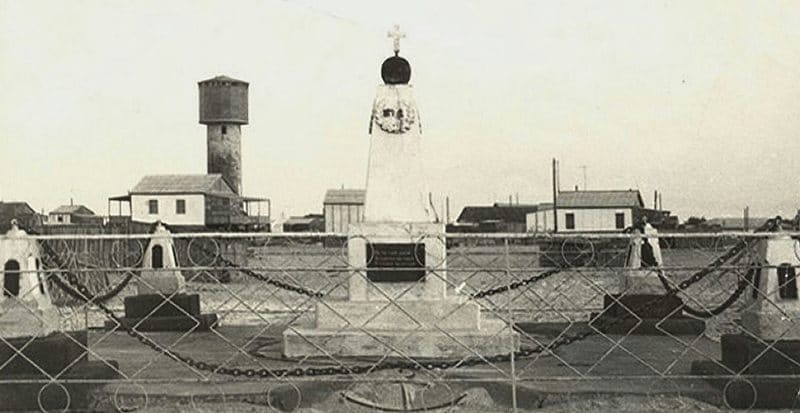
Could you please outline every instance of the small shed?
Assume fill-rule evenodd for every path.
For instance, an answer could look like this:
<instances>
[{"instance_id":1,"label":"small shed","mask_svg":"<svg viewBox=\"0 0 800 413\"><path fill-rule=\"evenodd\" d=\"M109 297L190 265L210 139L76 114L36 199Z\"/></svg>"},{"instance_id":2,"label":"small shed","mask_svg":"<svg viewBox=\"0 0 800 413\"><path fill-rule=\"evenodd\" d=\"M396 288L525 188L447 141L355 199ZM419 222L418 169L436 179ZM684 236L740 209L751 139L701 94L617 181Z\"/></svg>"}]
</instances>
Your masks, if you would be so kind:
<instances>
[{"instance_id":1,"label":"small shed","mask_svg":"<svg viewBox=\"0 0 800 413\"><path fill-rule=\"evenodd\" d=\"M358 223L364 221L364 208L366 191L362 189L331 189L326 191L323 203L323 212L324 216L325 232L332 233L347 233L351 223Z\"/></svg>"},{"instance_id":2,"label":"small shed","mask_svg":"<svg viewBox=\"0 0 800 413\"><path fill-rule=\"evenodd\" d=\"M69 205L63 205L58 207L49 213L47 223L49 225L102 225L103 221L103 217L97 215L90 209L83 205L77 205L71 204Z\"/></svg>"}]
</instances>

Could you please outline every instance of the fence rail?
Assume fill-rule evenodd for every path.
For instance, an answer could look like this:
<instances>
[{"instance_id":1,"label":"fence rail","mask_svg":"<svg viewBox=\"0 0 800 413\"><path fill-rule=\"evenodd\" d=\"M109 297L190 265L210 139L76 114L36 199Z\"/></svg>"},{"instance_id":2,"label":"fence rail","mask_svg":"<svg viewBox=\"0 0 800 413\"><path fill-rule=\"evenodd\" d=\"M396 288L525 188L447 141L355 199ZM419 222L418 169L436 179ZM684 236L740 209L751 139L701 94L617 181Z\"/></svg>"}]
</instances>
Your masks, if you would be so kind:
<instances>
[{"instance_id":1,"label":"fence rail","mask_svg":"<svg viewBox=\"0 0 800 413\"><path fill-rule=\"evenodd\" d=\"M343 234L203 233L107 235L37 235L0 237L0 255L5 260L0 318L0 409L32 402L39 410L131 410L179 404L245 406L286 411L314 408L320 411L525 411L542 407L565 410L594 409L662 410L768 406L772 403L794 406L800 386L800 341L790 324L800 313L795 275L800 259L800 232L765 231L752 233L626 234L455 234L408 237L407 243L418 246L436 237L447 259L431 259L429 243L424 262L377 266L352 260L352 239ZM421 281L404 283L372 282L370 272L424 271ZM365 282L375 305L369 313L348 313L345 307ZM419 287L435 281L449 301L418 311L413 303L431 301ZM426 335L439 337L431 343L448 356L419 357L407 350ZM369 355L347 348L349 333L372 339ZM456 329L476 313L483 328L498 326L491 334ZM320 342L316 332L322 322L330 322L327 341ZM297 356L291 346L316 348L314 355ZM19 248L20 238L33 247Z\"/></svg>"}]
</instances>

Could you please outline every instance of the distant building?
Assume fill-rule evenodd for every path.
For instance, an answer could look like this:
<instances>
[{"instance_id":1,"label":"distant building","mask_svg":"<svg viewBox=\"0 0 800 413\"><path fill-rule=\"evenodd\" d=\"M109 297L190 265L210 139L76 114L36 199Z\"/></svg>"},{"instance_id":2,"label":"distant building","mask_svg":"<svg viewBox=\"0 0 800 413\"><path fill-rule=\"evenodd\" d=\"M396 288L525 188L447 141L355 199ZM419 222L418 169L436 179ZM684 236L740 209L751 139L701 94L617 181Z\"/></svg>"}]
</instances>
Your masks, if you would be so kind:
<instances>
[{"instance_id":1,"label":"distant building","mask_svg":"<svg viewBox=\"0 0 800 413\"><path fill-rule=\"evenodd\" d=\"M308 214L301 217L291 217L283 223L283 232L321 232L325 231L325 223L324 216L320 214Z\"/></svg>"},{"instance_id":2,"label":"distant building","mask_svg":"<svg viewBox=\"0 0 800 413\"><path fill-rule=\"evenodd\" d=\"M556 207L558 226L558 232L609 232L620 231L633 225L645 216L657 229L661 223L677 224L677 218L671 219L668 211L646 209L639 190L609 190L585 191L562 191L558 193L556 200ZM541 204L534 213L528 214L526 221L528 230L534 232L542 231L547 232L552 232L554 228L553 204Z\"/></svg>"},{"instance_id":3,"label":"distant building","mask_svg":"<svg viewBox=\"0 0 800 413\"><path fill-rule=\"evenodd\" d=\"M220 173L203 175L147 175L126 195L109 198L110 216L113 211L111 202L119 202L118 217L123 215L122 203L128 204L129 219L135 222L150 223L160 221L170 226L184 227L256 230L269 230L269 199L244 197L236 194ZM116 218L111 216L112 223Z\"/></svg>"},{"instance_id":4,"label":"distant building","mask_svg":"<svg viewBox=\"0 0 800 413\"><path fill-rule=\"evenodd\" d=\"M11 227L10 223L12 219L16 219L20 228L34 228L42 225L45 220L45 216L37 213L27 202L0 202L0 233L6 233Z\"/></svg>"},{"instance_id":5,"label":"distant building","mask_svg":"<svg viewBox=\"0 0 800 413\"><path fill-rule=\"evenodd\" d=\"M323 208L325 228L325 232L332 233L347 233L350 224L364 222L364 212L365 190L357 189L331 189L326 192L323 204Z\"/></svg>"},{"instance_id":6,"label":"distant building","mask_svg":"<svg viewBox=\"0 0 800 413\"><path fill-rule=\"evenodd\" d=\"M538 205L536 211L526 215L526 232L545 232L552 231L554 218L553 209L553 203L543 203Z\"/></svg>"},{"instance_id":7,"label":"distant building","mask_svg":"<svg viewBox=\"0 0 800 413\"><path fill-rule=\"evenodd\" d=\"M448 225L448 232L502 232L513 233L526 231L526 216L531 213L537 211L538 205L508 204L496 203L491 206L467 206L463 208L455 224Z\"/></svg>"},{"instance_id":8,"label":"distant building","mask_svg":"<svg viewBox=\"0 0 800 413\"><path fill-rule=\"evenodd\" d=\"M709 231L749 231L762 226L767 222L768 218L754 217L749 217L746 219L742 217L718 217L705 220L701 225L702 229Z\"/></svg>"},{"instance_id":9,"label":"distant building","mask_svg":"<svg viewBox=\"0 0 800 413\"><path fill-rule=\"evenodd\" d=\"M46 224L49 225L102 225L104 220L103 217L97 215L90 209L83 205L63 205L49 212Z\"/></svg>"}]
</instances>

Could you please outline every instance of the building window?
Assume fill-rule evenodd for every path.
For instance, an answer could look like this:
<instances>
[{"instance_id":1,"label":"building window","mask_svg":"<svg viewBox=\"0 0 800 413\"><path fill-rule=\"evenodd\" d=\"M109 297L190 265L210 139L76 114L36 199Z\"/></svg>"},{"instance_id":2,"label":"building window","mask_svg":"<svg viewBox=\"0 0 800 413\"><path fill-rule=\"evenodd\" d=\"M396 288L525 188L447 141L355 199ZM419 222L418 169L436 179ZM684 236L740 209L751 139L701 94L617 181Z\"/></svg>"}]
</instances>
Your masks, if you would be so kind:
<instances>
[{"instance_id":1,"label":"building window","mask_svg":"<svg viewBox=\"0 0 800 413\"><path fill-rule=\"evenodd\" d=\"M795 267L791 266L791 264L785 263L777 267L777 271L779 286L779 297L783 299L798 299L798 293Z\"/></svg>"},{"instance_id":2,"label":"building window","mask_svg":"<svg viewBox=\"0 0 800 413\"><path fill-rule=\"evenodd\" d=\"M227 127L226 125L222 125L221 128L221 133L222 135L226 135L227 133Z\"/></svg>"},{"instance_id":3,"label":"building window","mask_svg":"<svg viewBox=\"0 0 800 413\"><path fill-rule=\"evenodd\" d=\"M615 221L616 229L624 229L625 227L625 214L623 213L616 213L615 216Z\"/></svg>"},{"instance_id":4,"label":"building window","mask_svg":"<svg viewBox=\"0 0 800 413\"><path fill-rule=\"evenodd\" d=\"M186 204L185 200L181 199L177 199L179 200L176 200L176 214L185 214L186 212Z\"/></svg>"},{"instance_id":5,"label":"building window","mask_svg":"<svg viewBox=\"0 0 800 413\"><path fill-rule=\"evenodd\" d=\"M63 222L63 216L61 215L57 215L57 222Z\"/></svg>"},{"instance_id":6,"label":"building window","mask_svg":"<svg viewBox=\"0 0 800 413\"><path fill-rule=\"evenodd\" d=\"M574 213L566 213L565 216L565 228L568 229L575 229L575 220Z\"/></svg>"},{"instance_id":7,"label":"building window","mask_svg":"<svg viewBox=\"0 0 800 413\"><path fill-rule=\"evenodd\" d=\"M149 200L148 203L148 208L149 214L158 214L158 200Z\"/></svg>"}]
</instances>

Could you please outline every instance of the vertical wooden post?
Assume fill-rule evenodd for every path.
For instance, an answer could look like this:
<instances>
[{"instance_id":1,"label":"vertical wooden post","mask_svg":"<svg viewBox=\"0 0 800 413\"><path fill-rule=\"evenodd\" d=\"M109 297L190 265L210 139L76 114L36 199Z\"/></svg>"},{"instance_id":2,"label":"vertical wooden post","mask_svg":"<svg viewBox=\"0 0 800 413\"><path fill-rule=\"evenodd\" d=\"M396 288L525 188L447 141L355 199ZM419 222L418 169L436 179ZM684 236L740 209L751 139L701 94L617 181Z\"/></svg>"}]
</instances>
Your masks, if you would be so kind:
<instances>
[{"instance_id":1,"label":"vertical wooden post","mask_svg":"<svg viewBox=\"0 0 800 413\"><path fill-rule=\"evenodd\" d=\"M554 225L553 230L554 233L558 231L557 205L557 191L558 193L557 184L557 162L556 158L553 158L552 163L552 185L553 207L553 216L554 214L553 221Z\"/></svg>"}]
</instances>

